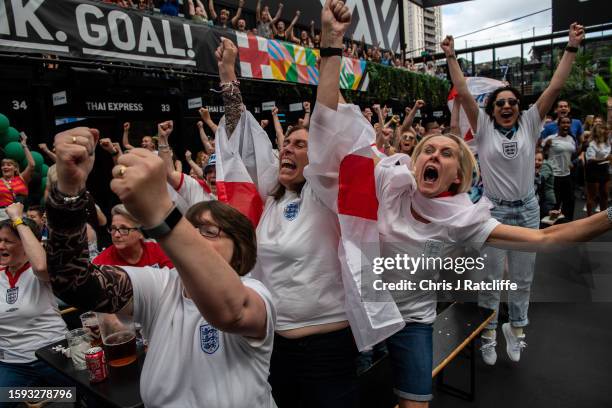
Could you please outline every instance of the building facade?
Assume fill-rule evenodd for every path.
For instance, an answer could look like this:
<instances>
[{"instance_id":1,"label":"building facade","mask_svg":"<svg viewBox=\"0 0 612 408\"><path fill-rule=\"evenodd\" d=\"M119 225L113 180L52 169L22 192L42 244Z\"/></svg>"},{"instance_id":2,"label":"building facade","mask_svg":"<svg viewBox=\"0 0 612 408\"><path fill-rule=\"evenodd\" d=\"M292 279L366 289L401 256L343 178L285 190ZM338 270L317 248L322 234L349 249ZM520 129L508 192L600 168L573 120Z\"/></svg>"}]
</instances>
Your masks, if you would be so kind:
<instances>
[{"instance_id":1,"label":"building facade","mask_svg":"<svg viewBox=\"0 0 612 408\"><path fill-rule=\"evenodd\" d=\"M421 56L423 52L427 52L431 54L441 51L440 44L442 37L442 16L440 7L422 8L408 0L403 0L404 14L404 34L407 54L407 58L412 58Z\"/></svg>"}]
</instances>

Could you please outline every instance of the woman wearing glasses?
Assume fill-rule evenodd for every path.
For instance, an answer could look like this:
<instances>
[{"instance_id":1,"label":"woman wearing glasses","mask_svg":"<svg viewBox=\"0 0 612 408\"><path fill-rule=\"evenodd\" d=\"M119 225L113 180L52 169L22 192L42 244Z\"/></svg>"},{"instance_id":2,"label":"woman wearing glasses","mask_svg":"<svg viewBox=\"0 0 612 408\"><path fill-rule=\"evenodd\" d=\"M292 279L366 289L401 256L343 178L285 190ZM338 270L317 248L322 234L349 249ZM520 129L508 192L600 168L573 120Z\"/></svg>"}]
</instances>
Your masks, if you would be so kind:
<instances>
[{"instance_id":1,"label":"woman wearing glasses","mask_svg":"<svg viewBox=\"0 0 612 408\"><path fill-rule=\"evenodd\" d=\"M99 136L98 130L80 127L55 135L58 183L50 192L47 206L49 230L47 258L50 279L54 293L63 300L84 310L131 315L140 322L150 343L140 378L140 393L146 407L275 407L267 380L275 326L275 309L269 293L259 281L244 277L254 266L256 258L255 232L249 220L235 209L216 201L197 203L183 217L174 206L166 187L166 170L162 158L145 149L135 149L119 158L113 172L111 187L147 235L156 239L177 267L170 269L124 266L96 266L88 263L85 224L87 197L85 182L93 166L93 152ZM121 223L115 214L112 223L118 231L112 233L117 238L126 229L135 228L134 224Z\"/></svg>"},{"instance_id":2,"label":"woman wearing glasses","mask_svg":"<svg viewBox=\"0 0 612 408\"><path fill-rule=\"evenodd\" d=\"M539 208L533 185L535 152L543 120L558 96L570 72L579 47L585 35L583 27L575 23L570 26L568 44L550 83L533 106L526 111L520 112L521 95L515 88L508 86L495 90L489 98L485 110L480 109L470 93L455 54L453 37L448 36L441 44L446 56L452 81L462 99L462 105L466 113L470 126L474 130L485 194L495 204L490 214L503 224L539 228ZM502 330L506 339L508 356L514 361L519 361L521 349L525 347L523 328L528 325L528 311L531 283L534 275L535 255L523 252L511 252L492 248L487 255L487 280L501 279L507 255L510 280L518 284L518 291L512 291L508 299L510 322L503 325ZM497 357L495 349L497 320L497 315L483 332L481 349L485 363L491 365L495 364ZM497 310L500 298L499 292L486 292L482 291L479 300L481 306Z\"/></svg>"},{"instance_id":3,"label":"woman wearing glasses","mask_svg":"<svg viewBox=\"0 0 612 408\"><path fill-rule=\"evenodd\" d=\"M99 265L134 266L139 267L150 266L158 268L173 268L173 265L161 248L159 244L145 240L139 229L140 225L136 219L129 213L123 204L118 204L112 208L111 212L112 218L112 222L108 230L112 240L112 244L93 259L92 263Z\"/></svg>"}]
</instances>

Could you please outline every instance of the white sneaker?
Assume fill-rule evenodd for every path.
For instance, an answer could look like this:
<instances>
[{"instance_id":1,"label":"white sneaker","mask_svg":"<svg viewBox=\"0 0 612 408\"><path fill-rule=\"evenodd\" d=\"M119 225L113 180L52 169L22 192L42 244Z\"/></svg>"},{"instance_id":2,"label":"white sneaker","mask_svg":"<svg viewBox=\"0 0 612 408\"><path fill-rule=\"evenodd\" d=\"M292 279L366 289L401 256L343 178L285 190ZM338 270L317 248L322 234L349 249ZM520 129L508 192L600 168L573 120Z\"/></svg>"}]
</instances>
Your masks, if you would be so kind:
<instances>
[{"instance_id":1,"label":"white sneaker","mask_svg":"<svg viewBox=\"0 0 612 408\"><path fill-rule=\"evenodd\" d=\"M486 364L491 366L495 364L497 359L497 355L495 347L496 347L497 343L495 339L481 336L481 345L480 349L482 353L483 360Z\"/></svg>"},{"instance_id":2,"label":"white sneaker","mask_svg":"<svg viewBox=\"0 0 612 408\"><path fill-rule=\"evenodd\" d=\"M509 323L504 323L502 326L502 330L507 343L506 350L508 355L510 359L514 362L519 362L522 349L528 345L524 340L526 335L517 336L513 334L511 327Z\"/></svg>"}]
</instances>

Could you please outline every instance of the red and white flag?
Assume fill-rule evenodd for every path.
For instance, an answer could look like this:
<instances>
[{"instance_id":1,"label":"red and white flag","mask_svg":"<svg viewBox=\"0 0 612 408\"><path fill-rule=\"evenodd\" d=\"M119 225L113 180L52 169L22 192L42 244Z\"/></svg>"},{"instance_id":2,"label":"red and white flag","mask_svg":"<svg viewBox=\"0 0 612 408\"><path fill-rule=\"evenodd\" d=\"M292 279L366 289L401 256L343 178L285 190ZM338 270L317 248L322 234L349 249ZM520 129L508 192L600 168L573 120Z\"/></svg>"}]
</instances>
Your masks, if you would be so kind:
<instances>
[{"instance_id":1,"label":"red and white flag","mask_svg":"<svg viewBox=\"0 0 612 408\"><path fill-rule=\"evenodd\" d=\"M488 95L496 89L506 85L502 82L497 80L484 77L467 77L466 80L469 91L482 109L485 106L487 101ZM468 121L465 111L464 112L463 106L460 110L459 126L461 130L461 134L472 151L476 154L476 146L473 133ZM450 92L448 98L448 109L452 112L454 101L458 94L456 89L454 86Z\"/></svg>"},{"instance_id":2,"label":"red and white flag","mask_svg":"<svg viewBox=\"0 0 612 408\"><path fill-rule=\"evenodd\" d=\"M271 66L270 57L268 50L268 41L266 38L244 33L236 32L236 39L239 55L241 76L247 78L270 79L274 79Z\"/></svg>"},{"instance_id":3,"label":"red and white flag","mask_svg":"<svg viewBox=\"0 0 612 408\"><path fill-rule=\"evenodd\" d=\"M216 136L216 183L218 200L225 202L238 210L250 219L254 227L257 226L262 213L265 200L271 189L276 184L278 169L278 159L273 155L271 143L266 133L249 111L244 110L238 123L231 137L227 135L224 116L219 124Z\"/></svg>"},{"instance_id":4,"label":"red and white flag","mask_svg":"<svg viewBox=\"0 0 612 408\"><path fill-rule=\"evenodd\" d=\"M347 315L358 349L365 351L403 328L405 323L391 295L386 291L374 290L374 281L380 277L372 272L373 258L381 256L377 223L378 202L376 196L374 166L374 158L376 154L372 148L375 137L374 129L363 116L359 108L354 105L339 105L336 112L317 103L311 120L309 140L309 160L312 165L314 160L339 163L338 173L334 175L332 170L327 172L328 180L338 179L336 187L324 177L308 179L313 183L317 180L322 180L321 185L312 187L320 191L326 189L335 192L336 206L341 230L341 237L338 250L341 265ZM307 177L312 174L312 169L309 165L304 173ZM317 164L316 168L325 168L323 164Z\"/></svg>"}]
</instances>

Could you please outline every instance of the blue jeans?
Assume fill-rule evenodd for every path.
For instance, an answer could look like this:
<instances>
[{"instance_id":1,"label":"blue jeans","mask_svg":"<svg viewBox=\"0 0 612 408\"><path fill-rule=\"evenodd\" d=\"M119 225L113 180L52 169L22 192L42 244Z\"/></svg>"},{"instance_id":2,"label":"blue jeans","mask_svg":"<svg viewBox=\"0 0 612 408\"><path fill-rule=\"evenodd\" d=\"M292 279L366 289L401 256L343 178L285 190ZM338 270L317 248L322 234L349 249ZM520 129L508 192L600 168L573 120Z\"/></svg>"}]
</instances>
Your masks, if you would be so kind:
<instances>
[{"instance_id":1,"label":"blue jeans","mask_svg":"<svg viewBox=\"0 0 612 408\"><path fill-rule=\"evenodd\" d=\"M524 327L528 325L528 312L531 284L533 280L536 254L532 252L524 252L487 247L483 250L486 255L484 281L502 280L506 258L508 262L508 279L513 283L517 283L517 290L508 290L509 315L510 322L513 327ZM491 211L491 215L500 222L504 224L539 229L540 217L539 206L536 195L533 193L524 199L511 202L488 197L496 205ZM498 312L500 297L500 291L479 291L479 306L497 311L495 315L486 328L492 330L496 329L498 321Z\"/></svg>"},{"instance_id":2,"label":"blue jeans","mask_svg":"<svg viewBox=\"0 0 612 408\"><path fill-rule=\"evenodd\" d=\"M429 401L433 399L432 390L433 341L432 335L434 327L430 324L414 323L407 323L403 329L390 337L386 341L393 372L394 393L400 398L413 401Z\"/></svg>"},{"instance_id":3,"label":"blue jeans","mask_svg":"<svg viewBox=\"0 0 612 408\"><path fill-rule=\"evenodd\" d=\"M8 363L0 362L0 387L40 387L44 386L61 387L75 386L64 376L50 366L39 360L29 363ZM6 403L0 403L1 407L10 407L15 406L18 404Z\"/></svg>"}]
</instances>

